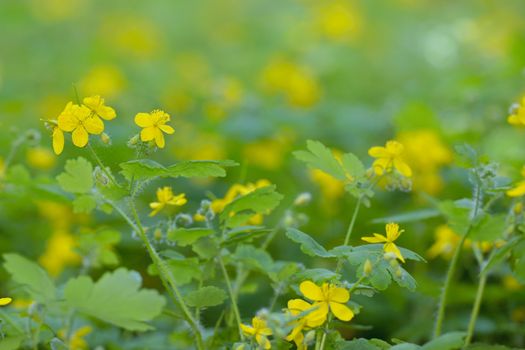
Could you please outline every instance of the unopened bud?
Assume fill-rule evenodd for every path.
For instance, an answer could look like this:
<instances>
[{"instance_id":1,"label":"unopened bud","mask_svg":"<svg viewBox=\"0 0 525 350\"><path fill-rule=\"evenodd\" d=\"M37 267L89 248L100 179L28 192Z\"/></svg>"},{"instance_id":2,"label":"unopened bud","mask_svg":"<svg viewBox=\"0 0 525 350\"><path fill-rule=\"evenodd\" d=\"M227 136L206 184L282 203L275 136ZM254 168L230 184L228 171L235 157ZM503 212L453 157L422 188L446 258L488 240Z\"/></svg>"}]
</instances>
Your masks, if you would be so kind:
<instances>
[{"instance_id":1,"label":"unopened bud","mask_svg":"<svg viewBox=\"0 0 525 350\"><path fill-rule=\"evenodd\" d=\"M523 211L523 206L522 202L519 202L514 205L513 210L516 215L521 214Z\"/></svg>"},{"instance_id":2,"label":"unopened bud","mask_svg":"<svg viewBox=\"0 0 525 350\"><path fill-rule=\"evenodd\" d=\"M109 135L103 132L104 133L100 134L100 138L103 143L107 145L110 145L111 143L111 139Z\"/></svg>"},{"instance_id":3,"label":"unopened bud","mask_svg":"<svg viewBox=\"0 0 525 350\"><path fill-rule=\"evenodd\" d=\"M161 241L163 237L162 229L158 228L154 231L154 239L157 241Z\"/></svg>"},{"instance_id":4,"label":"unopened bud","mask_svg":"<svg viewBox=\"0 0 525 350\"><path fill-rule=\"evenodd\" d=\"M127 143L129 147L133 147L135 146L139 143L140 139L138 134L134 135L131 139L129 139L128 143Z\"/></svg>"},{"instance_id":5,"label":"unopened bud","mask_svg":"<svg viewBox=\"0 0 525 350\"><path fill-rule=\"evenodd\" d=\"M312 198L311 194L308 192L303 192L296 197L293 204L296 206L304 206L309 204Z\"/></svg>"},{"instance_id":6,"label":"unopened bud","mask_svg":"<svg viewBox=\"0 0 525 350\"><path fill-rule=\"evenodd\" d=\"M364 264L363 271L365 275L369 275L372 272L373 268L371 261L368 259L367 259Z\"/></svg>"},{"instance_id":7,"label":"unopened bud","mask_svg":"<svg viewBox=\"0 0 525 350\"><path fill-rule=\"evenodd\" d=\"M394 253L390 252L385 252L383 256L385 260L390 261L395 261L397 257L396 256Z\"/></svg>"}]
</instances>

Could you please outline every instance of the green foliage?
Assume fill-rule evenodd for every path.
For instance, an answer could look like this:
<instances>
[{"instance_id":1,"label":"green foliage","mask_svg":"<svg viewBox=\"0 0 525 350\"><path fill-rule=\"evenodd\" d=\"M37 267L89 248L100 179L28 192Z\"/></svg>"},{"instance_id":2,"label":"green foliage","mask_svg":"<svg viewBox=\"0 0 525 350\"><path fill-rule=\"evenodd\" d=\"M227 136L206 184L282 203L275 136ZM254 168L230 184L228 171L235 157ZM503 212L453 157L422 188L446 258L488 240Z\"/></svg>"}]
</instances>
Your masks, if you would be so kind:
<instances>
[{"instance_id":1,"label":"green foliage","mask_svg":"<svg viewBox=\"0 0 525 350\"><path fill-rule=\"evenodd\" d=\"M81 157L68 160L65 165L65 171L56 177L60 186L64 191L72 193L81 194L88 193L92 188L94 184L93 177L93 167L89 161Z\"/></svg>"},{"instance_id":2,"label":"green foliage","mask_svg":"<svg viewBox=\"0 0 525 350\"><path fill-rule=\"evenodd\" d=\"M506 215L498 214L500 215L486 215L481 218L473 227L470 233L469 238L476 241L486 241L493 242L498 239L502 238L505 232L506 228Z\"/></svg>"},{"instance_id":3,"label":"green foliage","mask_svg":"<svg viewBox=\"0 0 525 350\"><path fill-rule=\"evenodd\" d=\"M337 256L328 251L311 237L311 236L296 229L292 228L288 228L286 232L286 236L293 241L300 244L301 251L306 254L310 256L316 256L324 258L333 258Z\"/></svg>"},{"instance_id":4,"label":"green foliage","mask_svg":"<svg viewBox=\"0 0 525 350\"><path fill-rule=\"evenodd\" d=\"M20 255L12 253L8 254L4 254L4 267L9 273L13 281L21 285L31 298L42 303L48 303L54 301L56 298L56 289L53 282L45 270L35 263Z\"/></svg>"},{"instance_id":5,"label":"green foliage","mask_svg":"<svg viewBox=\"0 0 525 350\"><path fill-rule=\"evenodd\" d=\"M339 180L348 180L342 164L334 155L333 152L319 141L307 140L307 147L308 151L295 151L294 156L298 159L304 162L311 168L320 170L330 175ZM348 158L348 162L352 162L352 158Z\"/></svg>"},{"instance_id":6,"label":"green foliage","mask_svg":"<svg viewBox=\"0 0 525 350\"><path fill-rule=\"evenodd\" d=\"M140 289L141 283L141 276L136 272L120 268L112 272L105 273L97 282L93 282L91 278L84 276L71 279L66 285L64 291L65 302L70 307L77 311L87 315L132 331L146 331L154 328L146 323L159 315L165 304L165 299L153 290Z\"/></svg>"},{"instance_id":7,"label":"green foliage","mask_svg":"<svg viewBox=\"0 0 525 350\"><path fill-rule=\"evenodd\" d=\"M169 177L173 178L180 177L224 177L226 174L225 167L237 166L237 163L228 160L224 161L183 161L167 167L149 159L141 159L126 162L119 164L122 170L122 174L129 180L133 179L138 180L152 179L158 177Z\"/></svg>"},{"instance_id":8,"label":"green foliage","mask_svg":"<svg viewBox=\"0 0 525 350\"><path fill-rule=\"evenodd\" d=\"M220 305L226 300L227 296L225 291L221 289L214 286L206 286L193 291L186 295L185 300L189 306L201 308L206 307L210 307Z\"/></svg>"},{"instance_id":9,"label":"green foliage","mask_svg":"<svg viewBox=\"0 0 525 350\"><path fill-rule=\"evenodd\" d=\"M81 195L76 198L73 202L73 211L76 213L84 213L88 214L93 210L96 208L96 201L94 197L90 195Z\"/></svg>"},{"instance_id":10,"label":"green foliage","mask_svg":"<svg viewBox=\"0 0 525 350\"><path fill-rule=\"evenodd\" d=\"M172 241L183 247L192 244L202 237L208 236L213 234L215 230L204 228L177 228L170 230L167 234L167 238Z\"/></svg>"}]
</instances>

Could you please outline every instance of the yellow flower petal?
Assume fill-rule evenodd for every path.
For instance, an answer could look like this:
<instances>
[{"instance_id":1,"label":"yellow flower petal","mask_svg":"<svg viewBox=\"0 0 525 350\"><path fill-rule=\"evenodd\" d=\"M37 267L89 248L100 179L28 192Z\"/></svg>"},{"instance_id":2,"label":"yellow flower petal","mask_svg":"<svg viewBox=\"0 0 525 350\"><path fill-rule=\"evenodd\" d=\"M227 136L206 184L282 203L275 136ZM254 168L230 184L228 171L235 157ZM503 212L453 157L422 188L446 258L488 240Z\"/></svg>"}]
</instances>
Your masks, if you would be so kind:
<instances>
[{"instance_id":1,"label":"yellow flower petal","mask_svg":"<svg viewBox=\"0 0 525 350\"><path fill-rule=\"evenodd\" d=\"M334 302L330 302L330 309L336 318L337 318L342 321L350 321L354 316L354 314L350 308L343 304Z\"/></svg>"},{"instance_id":2,"label":"yellow flower petal","mask_svg":"<svg viewBox=\"0 0 525 350\"><path fill-rule=\"evenodd\" d=\"M78 147L85 147L88 142L88 134L84 127L80 126L73 130L72 137L73 144Z\"/></svg>"},{"instance_id":3,"label":"yellow flower petal","mask_svg":"<svg viewBox=\"0 0 525 350\"><path fill-rule=\"evenodd\" d=\"M386 243L384 246L384 251L388 253L394 253L398 259L405 263L405 262L404 258L401 253L397 246L393 243Z\"/></svg>"},{"instance_id":4,"label":"yellow flower petal","mask_svg":"<svg viewBox=\"0 0 525 350\"><path fill-rule=\"evenodd\" d=\"M386 226L385 231L386 229L386 234L387 240L391 241L392 242L396 240L403 231L399 229L399 225L395 223L388 223Z\"/></svg>"},{"instance_id":5,"label":"yellow flower petal","mask_svg":"<svg viewBox=\"0 0 525 350\"><path fill-rule=\"evenodd\" d=\"M97 116L92 116L94 117L90 117L85 120L84 119L83 125L87 132L91 134L95 134L97 135L102 133L104 129L104 125L101 119Z\"/></svg>"},{"instance_id":6,"label":"yellow flower petal","mask_svg":"<svg viewBox=\"0 0 525 350\"><path fill-rule=\"evenodd\" d=\"M287 307L293 315L297 315L312 307L312 304L309 303L301 299L292 299L288 301L287 306Z\"/></svg>"},{"instance_id":7,"label":"yellow flower petal","mask_svg":"<svg viewBox=\"0 0 525 350\"><path fill-rule=\"evenodd\" d=\"M145 142L155 139L155 133L157 129L155 127L151 126L150 127L146 127L143 129L142 130L140 136L141 136L141 140Z\"/></svg>"},{"instance_id":8,"label":"yellow flower petal","mask_svg":"<svg viewBox=\"0 0 525 350\"><path fill-rule=\"evenodd\" d=\"M346 303L350 299L350 295L347 289L334 286L331 290L330 293L330 301L332 301L342 303Z\"/></svg>"},{"instance_id":9,"label":"yellow flower petal","mask_svg":"<svg viewBox=\"0 0 525 350\"><path fill-rule=\"evenodd\" d=\"M0 306L5 306L11 303L12 302L12 298L8 297L2 297L4 298L0 298Z\"/></svg>"},{"instance_id":10,"label":"yellow flower petal","mask_svg":"<svg viewBox=\"0 0 525 350\"><path fill-rule=\"evenodd\" d=\"M242 331L245 335L252 336L255 334L255 329L252 327L247 325L241 324L240 327Z\"/></svg>"},{"instance_id":11,"label":"yellow flower petal","mask_svg":"<svg viewBox=\"0 0 525 350\"><path fill-rule=\"evenodd\" d=\"M59 156L62 152L64 147L64 135L62 130L58 127L54 127L53 130L52 138L52 142L54 153Z\"/></svg>"},{"instance_id":12,"label":"yellow flower petal","mask_svg":"<svg viewBox=\"0 0 525 350\"><path fill-rule=\"evenodd\" d=\"M362 237L361 239L369 243L380 243L387 242L388 240L386 237L380 234L374 233L374 237Z\"/></svg>"},{"instance_id":13,"label":"yellow flower petal","mask_svg":"<svg viewBox=\"0 0 525 350\"><path fill-rule=\"evenodd\" d=\"M389 154L386 148L385 147L375 146L376 147L371 147L368 151L369 156L376 158L380 158L389 157Z\"/></svg>"},{"instance_id":14,"label":"yellow flower petal","mask_svg":"<svg viewBox=\"0 0 525 350\"><path fill-rule=\"evenodd\" d=\"M270 342L265 336L261 335L257 334L259 335L256 335L256 340L259 345L264 349L266 350L271 349L271 344Z\"/></svg>"},{"instance_id":15,"label":"yellow flower petal","mask_svg":"<svg viewBox=\"0 0 525 350\"><path fill-rule=\"evenodd\" d=\"M162 125L158 125L158 128L167 134L173 134L175 130L170 126L165 124L160 124Z\"/></svg>"},{"instance_id":16,"label":"yellow flower petal","mask_svg":"<svg viewBox=\"0 0 525 350\"><path fill-rule=\"evenodd\" d=\"M311 300L317 301L321 301L324 299L323 294L321 288L311 281L305 281L300 284L300 290L303 295L307 298Z\"/></svg>"},{"instance_id":17,"label":"yellow flower petal","mask_svg":"<svg viewBox=\"0 0 525 350\"><path fill-rule=\"evenodd\" d=\"M154 132L155 134L155 139L156 145L160 148L164 148L165 146L165 141L164 136L162 132L159 128L155 128Z\"/></svg>"},{"instance_id":18,"label":"yellow flower petal","mask_svg":"<svg viewBox=\"0 0 525 350\"><path fill-rule=\"evenodd\" d=\"M394 166L398 171L400 173L404 176L407 177L411 177L412 175L412 171L410 167L402 160L398 158L394 158L393 162Z\"/></svg>"},{"instance_id":19,"label":"yellow flower petal","mask_svg":"<svg viewBox=\"0 0 525 350\"><path fill-rule=\"evenodd\" d=\"M70 102L69 102L62 113L58 116L57 120L59 128L64 131L69 132L73 131L79 124L79 119L74 115L72 110L74 105Z\"/></svg>"},{"instance_id":20,"label":"yellow flower petal","mask_svg":"<svg viewBox=\"0 0 525 350\"><path fill-rule=\"evenodd\" d=\"M507 196L512 197L519 197L525 195L525 181L521 181L515 187L511 189L506 192Z\"/></svg>"},{"instance_id":21,"label":"yellow flower petal","mask_svg":"<svg viewBox=\"0 0 525 350\"><path fill-rule=\"evenodd\" d=\"M134 120L136 124L137 125L142 128L145 128L150 127L154 125L150 114L148 113L137 113Z\"/></svg>"}]
</instances>

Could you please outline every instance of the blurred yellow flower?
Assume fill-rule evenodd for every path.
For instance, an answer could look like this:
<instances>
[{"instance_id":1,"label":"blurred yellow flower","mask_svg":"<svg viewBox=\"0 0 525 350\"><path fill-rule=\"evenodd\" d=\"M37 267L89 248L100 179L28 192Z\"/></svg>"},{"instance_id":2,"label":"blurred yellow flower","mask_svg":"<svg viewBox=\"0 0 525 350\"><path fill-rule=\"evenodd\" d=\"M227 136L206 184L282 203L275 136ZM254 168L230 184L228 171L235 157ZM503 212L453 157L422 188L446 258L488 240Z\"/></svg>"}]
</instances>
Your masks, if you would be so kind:
<instances>
[{"instance_id":1,"label":"blurred yellow flower","mask_svg":"<svg viewBox=\"0 0 525 350\"><path fill-rule=\"evenodd\" d=\"M287 153L289 143L287 139L281 137L273 139L265 139L256 141L248 144L244 147L243 154L244 156L250 163L267 170L274 170L278 169L282 166L285 154Z\"/></svg>"},{"instance_id":2,"label":"blurred yellow flower","mask_svg":"<svg viewBox=\"0 0 525 350\"><path fill-rule=\"evenodd\" d=\"M312 106L319 100L321 92L318 84L309 69L305 67L297 65L290 61L282 59L275 59L268 64L262 72L261 77L262 86L265 91L270 94L278 94L283 95L288 103L293 106L300 107L308 107Z\"/></svg>"},{"instance_id":3,"label":"blurred yellow flower","mask_svg":"<svg viewBox=\"0 0 525 350\"><path fill-rule=\"evenodd\" d=\"M311 179L318 184L321 190L322 195L329 201L327 202L332 202L336 199L341 197L344 193L344 183L328 174L318 169L310 169L309 171Z\"/></svg>"},{"instance_id":4,"label":"blurred yellow flower","mask_svg":"<svg viewBox=\"0 0 525 350\"><path fill-rule=\"evenodd\" d=\"M511 112L507 119L508 123L514 126L525 126L525 97L523 97L521 101L511 107Z\"/></svg>"},{"instance_id":5,"label":"blurred yellow flower","mask_svg":"<svg viewBox=\"0 0 525 350\"><path fill-rule=\"evenodd\" d=\"M511 189L506 192L507 196L512 197L520 197L524 195L525 195L525 180L521 180ZM522 167L521 174L524 178L525 176L525 166Z\"/></svg>"},{"instance_id":6,"label":"blurred yellow flower","mask_svg":"<svg viewBox=\"0 0 525 350\"><path fill-rule=\"evenodd\" d=\"M374 233L372 237L362 237L362 241L363 240L369 243L384 243L383 250L387 253L393 253L400 260L404 263L405 261L398 247L393 242L405 231L399 229L399 225L395 223L388 223L386 226L386 236L380 234Z\"/></svg>"},{"instance_id":7,"label":"blurred yellow flower","mask_svg":"<svg viewBox=\"0 0 525 350\"><path fill-rule=\"evenodd\" d=\"M404 145L404 157L409 164L414 173L413 180L413 189L417 189L433 195L443 188L443 182L439 172L441 167L452 162L452 153L448 147L442 142L438 134L434 130L428 129L422 129L420 130L406 131L399 134L397 138L400 143Z\"/></svg>"},{"instance_id":8,"label":"blurred yellow flower","mask_svg":"<svg viewBox=\"0 0 525 350\"><path fill-rule=\"evenodd\" d=\"M0 297L0 306L5 306L11 303L12 302L12 298L8 297Z\"/></svg>"},{"instance_id":9,"label":"blurred yellow flower","mask_svg":"<svg viewBox=\"0 0 525 350\"><path fill-rule=\"evenodd\" d=\"M56 159L53 154L48 148L38 147L32 147L27 150L26 155L26 159L29 165L35 168L43 170L47 170L52 168L56 163Z\"/></svg>"},{"instance_id":10,"label":"blurred yellow flower","mask_svg":"<svg viewBox=\"0 0 525 350\"><path fill-rule=\"evenodd\" d=\"M35 17L43 21L47 21L51 22L56 21L69 20L75 17L81 13L86 13L86 6L90 3L86 0L33 0L29 2L30 8Z\"/></svg>"},{"instance_id":11,"label":"blurred yellow flower","mask_svg":"<svg viewBox=\"0 0 525 350\"><path fill-rule=\"evenodd\" d=\"M40 264L48 271L50 275L56 277L63 271L66 266L75 265L81 261L81 258L79 254L75 252L76 243L72 235L63 231L55 231L47 242L46 248L43 254L39 259Z\"/></svg>"},{"instance_id":12,"label":"blurred yellow flower","mask_svg":"<svg viewBox=\"0 0 525 350\"><path fill-rule=\"evenodd\" d=\"M85 95L91 96L92 95L99 94L111 98L121 93L126 84L125 79L120 70L116 66L110 65L100 65L92 68L79 84L79 90Z\"/></svg>"},{"instance_id":13,"label":"blurred yellow flower","mask_svg":"<svg viewBox=\"0 0 525 350\"><path fill-rule=\"evenodd\" d=\"M150 208L154 210L148 215L153 216L155 215L167 206L182 206L187 203L187 200L184 193L179 194L174 196L171 187L167 187L158 188L156 194L157 198L157 202L150 203Z\"/></svg>"},{"instance_id":14,"label":"blurred yellow flower","mask_svg":"<svg viewBox=\"0 0 525 350\"><path fill-rule=\"evenodd\" d=\"M440 255L447 259L451 258L455 250L461 239L461 237L456 233L447 225L441 225L436 228L434 236L435 236L435 243L431 246L427 252L427 256L432 259Z\"/></svg>"},{"instance_id":15,"label":"blurred yellow flower","mask_svg":"<svg viewBox=\"0 0 525 350\"><path fill-rule=\"evenodd\" d=\"M344 288L338 287L334 284L324 283L320 286L311 281L303 281L300 285L300 290L303 295L314 302L313 306L317 308L306 316L309 320L315 324L321 324L325 322L330 311L332 312L335 317L342 321L350 321L354 316L353 311L345 305L349 301L350 295L348 291Z\"/></svg>"},{"instance_id":16,"label":"blurred yellow flower","mask_svg":"<svg viewBox=\"0 0 525 350\"><path fill-rule=\"evenodd\" d=\"M83 98L83 104L91 110L95 114L101 118L107 120L111 120L115 118L116 114L115 110L111 107L105 105L105 100L99 95L92 96Z\"/></svg>"},{"instance_id":17,"label":"blurred yellow flower","mask_svg":"<svg viewBox=\"0 0 525 350\"><path fill-rule=\"evenodd\" d=\"M58 335L63 339L67 340L67 345L69 350L85 350L89 349L88 344L84 338L93 331L92 326L83 326L73 331L69 338L70 339L66 339L67 335L65 330L61 330Z\"/></svg>"},{"instance_id":18,"label":"blurred yellow flower","mask_svg":"<svg viewBox=\"0 0 525 350\"><path fill-rule=\"evenodd\" d=\"M260 347L266 350L271 348L271 344L267 337L273 334L272 330L268 327L266 321L258 317L254 317L252 320L252 325L247 325L241 324L240 326L242 331L245 335L254 339L258 343Z\"/></svg>"},{"instance_id":19,"label":"blurred yellow flower","mask_svg":"<svg viewBox=\"0 0 525 350\"><path fill-rule=\"evenodd\" d=\"M352 40L360 33L362 25L362 20L360 15L357 10L350 1L335 0L330 0L328 1L323 1L319 8L315 7L315 13L317 17L317 23L322 34L329 39L336 41L344 42Z\"/></svg>"},{"instance_id":20,"label":"blurred yellow flower","mask_svg":"<svg viewBox=\"0 0 525 350\"><path fill-rule=\"evenodd\" d=\"M159 110L154 110L149 113L138 113L135 117L135 122L139 127L143 128L140 134L141 140L145 142L155 140L156 145L160 148L164 148L165 144L164 133L169 134L174 134L174 129L170 126L165 123L170 122L170 116L166 112Z\"/></svg>"},{"instance_id":21,"label":"blurred yellow flower","mask_svg":"<svg viewBox=\"0 0 525 350\"><path fill-rule=\"evenodd\" d=\"M50 201L38 201L37 204L41 217L42 216L49 222L53 229L63 231L68 230L71 225L73 220L73 216L72 211L70 206L61 203Z\"/></svg>"},{"instance_id":22,"label":"blurred yellow flower","mask_svg":"<svg viewBox=\"0 0 525 350\"><path fill-rule=\"evenodd\" d=\"M394 168L402 175L406 177L412 176L412 170L405 161L403 156L404 147L401 143L391 140L386 143L385 147L378 146L372 147L369 149L368 153L371 157L376 158L372 166L374 171L377 175L382 175L386 173L392 172Z\"/></svg>"},{"instance_id":23,"label":"blurred yellow flower","mask_svg":"<svg viewBox=\"0 0 525 350\"><path fill-rule=\"evenodd\" d=\"M78 147L85 147L88 142L89 134L98 134L102 133L104 129L104 125L102 121L98 116L93 114L89 108L83 105L79 105L69 102L63 112L58 116L58 127L62 130L68 132L72 132L72 140L74 145Z\"/></svg>"},{"instance_id":24,"label":"blurred yellow flower","mask_svg":"<svg viewBox=\"0 0 525 350\"><path fill-rule=\"evenodd\" d=\"M157 24L153 21L149 20L147 16L128 16L121 14L103 17L103 22L100 27L102 32L99 37L107 39L112 47L126 54L145 59L150 57L159 51L162 41L161 33L158 28Z\"/></svg>"}]
</instances>

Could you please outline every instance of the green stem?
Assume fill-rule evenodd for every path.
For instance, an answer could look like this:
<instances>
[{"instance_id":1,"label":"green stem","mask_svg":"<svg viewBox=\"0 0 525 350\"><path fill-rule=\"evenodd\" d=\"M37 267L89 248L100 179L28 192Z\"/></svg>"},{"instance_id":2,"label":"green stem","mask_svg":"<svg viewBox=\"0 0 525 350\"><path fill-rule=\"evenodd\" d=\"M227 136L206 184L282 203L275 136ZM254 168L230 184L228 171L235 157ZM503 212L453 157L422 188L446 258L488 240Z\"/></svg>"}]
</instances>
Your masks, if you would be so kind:
<instances>
[{"instance_id":1,"label":"green stem","mask_svg":"<svg viewBox=\"0 0 525 350\"><path fill-rule=\"evenodd\" d=\"M466 231L462 236L460 241L456 248L452 259L449 265L445 281L440 298L438 310L434 327L433 337L436 338L441 334L443 321L444 319L446 305L452 281L457 269L457 266L461 252L463 248L464 244L472 229L474 220L477 216L480 205L481 197L481 188L478 184L474 198L475 203L470 223Z\"/></svg>"},{"instance_id":2,"label":"green stem","mask_svg":"<svg viewBox=\"0 0 525 350\"><path fill-rule=\"evenodd\" d=\"M131 199L129 203L135 223L131 219L125 212L112 202L109 202L113 207L138 234L145 245L151 260L158 270L159 276L163 284L175 303L183 313L183 317L189 325L193 332L195 337L197 349L205 350L201 332L196 322L193 318L188 308L183 299L182 295L177 286L174 278L171 272L150 242L142 225L134 204Z\"/></svg>"},{"instance_id":3,"label":"green stem","mask_svg":"<svg viewBox=\"0 0 525 350\"><path fill-rule=\"evenodd\" d=\"M485 286L487 281L487 273L482 273L479 280L477 292L470 319L468 327L467 335L465 339L464 345L464 349L469 346L473 335L475 326L482 300Z\"/></svg>"},{"instance_id":4,"label":"green stem","mask_svg":"<svg viewBox=\"0 0 525 350\"><path fill-rule=\"evenodd\" d=\"M362 197L361 195L358 199L354 209L350 223L348 227L343 246L347 246L348 244L354 228L356 220L362 201ZM339 273L343 266L344 259L343 258L339 258L337 262L336 274L337 273Z\"/></svg>"},{"instance_id":5,"label":"green stem","mask_svg":"<svg viewBox=\"0 0 525 350\"><path fill-rule=\"evenodd\" d=\"M219 255L217 259L221 268L226 283L232 306L236 320L240 339L244 341L244 338L241 327L241 319L235 296L229 276L221 256Z\"/></svg>"}]
</instances>

